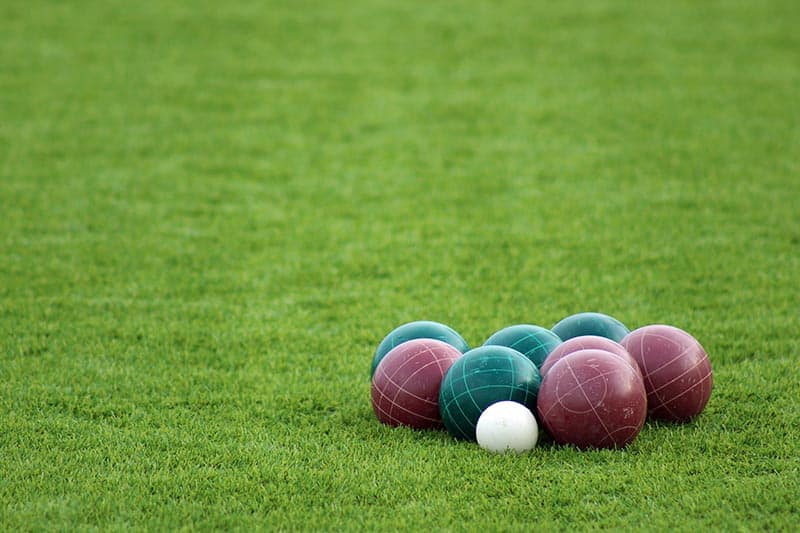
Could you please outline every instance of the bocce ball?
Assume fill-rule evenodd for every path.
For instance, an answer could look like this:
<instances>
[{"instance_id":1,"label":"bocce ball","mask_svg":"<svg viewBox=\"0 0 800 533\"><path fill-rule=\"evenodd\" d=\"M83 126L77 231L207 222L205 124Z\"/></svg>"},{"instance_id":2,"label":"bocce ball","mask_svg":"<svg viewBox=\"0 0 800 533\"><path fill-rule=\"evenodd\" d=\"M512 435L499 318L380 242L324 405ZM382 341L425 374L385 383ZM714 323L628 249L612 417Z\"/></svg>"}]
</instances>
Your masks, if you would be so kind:
<instances>
[{"instance_id":1,"label":"bocce ball","mask_svg":"<svg viewBox=\"0 0 800 533\"><path fill-rule=\"evenodd\" d=\"M380 362L387 353L396 346L406 341L414 339L427 338L439 340L449 344L456 348L462 353L469 350L469 346L460 334L447 325L431 321L414 321L402 325L396 328L387 335L382 341L377 348L372 361L371 374L374 374L375 370Z\"/></svg>"},{"instance_id":2,"label":"bocce ball","mask_svg":"<svg viewBox=\"0 0 800 533\"><path fill-rule=\"evenodd\" d=\"M445 427L456 438L476 440L476 424L483 411L492 404L504 400L517 401L532 410L536 409L536 399L541 379L538 371L533 362L516 350L507 347L490 345L472 349L456 360L447 372L442 381L439 398L440 411Z\"/></svg>"},{"instance_id":3,"label":"bocce ball","mask_svg":"<svg viewBox=\"0 0 800 533\"><path fill-rule=\"evenodd\" d=\"M511 401L501 401L488 406L479 417L476 427L476 438L478 443L482 448L497 453L515 452L520 453L530 450L535 446L538 439L538 425L532 412L525 406L519 403Z\"/></svg>"},{"instance_id":4,"label":"bocce ball","mask_svg":"<svg viewBox=\"0 0 800 533\"><path fill-rule=\"evenodd\" d=\"M651 418L669 421L684 422L692 419L704 409L710 397L713 385L713 376L710 361L704 349L695 338L683 330L667 325L649 325L637 329L625 337L621 343L638 363L643 377L648 399L648 413Z\"/></svg>"},{"instance_id":5,"label":"bocce ball","mask_svg":"<svg viewBox=\"0 0 800 533\"><path fill-rule=\"evenodd\" d=\"M509 347L518 351L527 357L539 368L553 349L561 344L561 339L550 330L536 325L522 324L507 327L496 332L485 341L484 345L497 345Z\"/></svg>"},{"instance_id":6,"label":"bocce ball","mask_svg":"<svg viewBox=\"0 0 800 533\"><path fill-rule=\"evenodd\" d=\"M543 379L539 393L537 407L539 418L547 432L560 444L570 444L582 449L623 447L632 442L642 429L647 413L647 399L641 376L624 359L602 350L587 349L574 352L565 356L554 365Z\"/></svg>"},{"instance_id":7,"label":"bocce ball","mask_svg":"<svg viewBox=\"0 0 800 533\"><path fill-rule=\"evenodd\" d=\"M551 331L557 335L564 341L578 336L593 335L605 337L618 342L629 333L628 328L620 321L610 316L601 313L587 312L572 315L563 319L551 328Z\"/></svg>"},{"instance_id":8,"label":"bocce ball","mask_svg":"<svg viewBox=\"0 0 800 533\"><path fill-rule=\"evenodd\" d=\"M557 346L548 356L539 370L543 378L549 370L555 363L570 353L584 349L598 349L607 351L620 357L625 360L639 373L639 367L637 363L622 345L605 337L589 335L585 336L574 337Z\"/></svg>"},{"instance_id":9,"label":"bocce ball","mask_svg":"<svg viewBox=\"0 0 800 533\"><path fill-rule=\"evenodd\" d=\"M378 365L372 379L371 394L373 409L378 419L388 425L404 425L419 429L441 427L442 423L438 401L440 388L443 376L455 361L462 356L461 352L447 343L432 339L415 339L400 344L388 352Z\"/></svg>"}]
</instances>

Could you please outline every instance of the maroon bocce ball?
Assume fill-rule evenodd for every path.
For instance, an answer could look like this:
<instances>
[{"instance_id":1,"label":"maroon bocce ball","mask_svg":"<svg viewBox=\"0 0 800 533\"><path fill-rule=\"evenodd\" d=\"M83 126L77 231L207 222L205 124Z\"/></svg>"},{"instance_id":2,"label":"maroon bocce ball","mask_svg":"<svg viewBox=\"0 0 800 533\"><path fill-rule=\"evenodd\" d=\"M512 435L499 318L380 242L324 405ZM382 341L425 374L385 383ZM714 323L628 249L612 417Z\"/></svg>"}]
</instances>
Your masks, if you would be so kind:
<instances>
[{"instance_id":1,"label":"maroon bocce ball","mask_svg":"<svg viewBox=\"0 0 800 533\"><path fill-rule=\"evenodd\" d=\"M626 336L621 343L638 363L643 377L648 399L648 414L651 418L669 421L684 422L696 417L705 407L709 399L713 385L713 376L709 359L704 349L695 338L683 330L667 325L649 325L637 329Z\"/></svg>"},{"instance_id":2,"label":"maroon bocce ball","mask_svg":"<svg viewBox=\"0 0 800 533\"><path fill-rule=\"evenodd\" d=\"M622 345L610 339L603 337L590 335L571 338L556 347L546 358L540 370L542 378L554 364L565 356L576 351L587 349L597 349L607 351L618 356L626 361L638 372L639 368L636 362Z\"/></svg>"},{"instance_id":3,"label":"maroon bocce ball","mask_svg":"<svg viewBox=\"0 0 800 533\"><path fill-rule=\"evenodd\" d=\"M380 421L393 426L402 425L420 429L440 427L443 423L439 411L438 398L443 377L452 364L463 353L449 344L435 339L415 339L400 344L388 352L378 365L372 378L371 395L374 412Z\"/></svg>"},{"instance_id":4,"label":"maroon bocce ball","mask_svg":"<svg viewBox=\"0 0 800 533\"><path fill-rule=\"evenodd\" d=\"M631 365L619 356L603 350L587 349L570 353L554 364L543 379L539 392L537 406L539 418L545 429L557 443L574 445L580 448L608 448L623 447L632 442L642 429L647 413L646 393L641 377Z\"/></svg>"}]
</instances>

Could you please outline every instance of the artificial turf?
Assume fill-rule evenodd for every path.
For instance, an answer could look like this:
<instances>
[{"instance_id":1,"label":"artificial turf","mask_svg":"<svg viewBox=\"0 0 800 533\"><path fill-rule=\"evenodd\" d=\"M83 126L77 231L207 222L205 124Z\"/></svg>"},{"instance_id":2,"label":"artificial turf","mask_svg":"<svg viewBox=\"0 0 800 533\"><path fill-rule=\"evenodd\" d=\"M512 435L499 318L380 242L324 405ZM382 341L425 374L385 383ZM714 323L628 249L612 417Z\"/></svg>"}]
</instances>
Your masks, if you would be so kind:
<instances>
[{"instance_id":1,"label":"artificial turf","mask_svg":"<svg viewBox=\"0 0 800 533\"><path fill-rule=\"evenodd\" d=\"M800 15L795 2L562 2L294 1L160 2L6 0L0 4L0 530L147 529L469 530L578 529L792 529L800 512L800 406L800 295L800 62ZM375 347L391 328L414 319L449 323L474 346L505 325L527 322L549 327L568 314L586 310L610 313L632 328L654 322L673 324L695 334L711 356L716 385L706 411L690 425L649 424L627 450L582 452L546 443L524 456L496 456L439 432L418 432L379 425L369 404L369 369Z\"/></svg>"}]
</instances>

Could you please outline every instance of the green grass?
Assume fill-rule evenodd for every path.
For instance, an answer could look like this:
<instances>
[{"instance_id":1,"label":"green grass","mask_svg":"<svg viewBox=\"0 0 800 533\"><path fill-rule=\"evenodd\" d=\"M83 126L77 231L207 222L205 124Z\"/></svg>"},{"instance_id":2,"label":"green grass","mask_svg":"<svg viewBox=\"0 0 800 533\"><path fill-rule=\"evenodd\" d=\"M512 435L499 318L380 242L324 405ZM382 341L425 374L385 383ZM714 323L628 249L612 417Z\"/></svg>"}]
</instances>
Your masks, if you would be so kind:
<instances>
[{"instance_id":1,"label":"green grass","mask_svg":"<svg viewBox=\"0 0 800 533\"><path fill-rule=\"evenodd\" d=\"M799 404L800 154L800 14L795 2L449 2L362 0L334 2L9 1L0 4L0 530L142 529L475 530L583 529L775 530L796 528L800 482ZM605 311L633 327L661 321L693 332L711 355L716 387L706 411L688 426L649 424L628 450L581 452L547 444L522 457L493 456L442 433L385 428L371 414L368 376L373 350L388 331L407 320L428 319L449 323L473 345L514 322L550 326L566 315L583 310Z\"/></svg>"}]
</instances>

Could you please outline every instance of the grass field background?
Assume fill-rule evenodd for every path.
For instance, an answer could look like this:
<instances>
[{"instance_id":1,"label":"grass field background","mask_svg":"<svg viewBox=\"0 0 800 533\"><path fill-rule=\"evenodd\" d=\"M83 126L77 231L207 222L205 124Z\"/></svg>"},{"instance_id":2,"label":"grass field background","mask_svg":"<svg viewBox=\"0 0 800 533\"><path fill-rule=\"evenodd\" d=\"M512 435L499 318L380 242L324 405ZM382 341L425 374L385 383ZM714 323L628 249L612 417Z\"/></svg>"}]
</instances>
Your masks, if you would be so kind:
<instances>
[{"instance_id":1,"label":"grass field background","mask_svg":"<svg viewBox=\"0 0 800 533\"><path fill-rule=\"evenodd\" d=\"M392 2L379 0L262 2L9 1L0 3L0 529L381 529L518 530L534 528L715 529L791 529L800 511L800 406L800 160L800 11L795 2ZM521 457L493 456L443 433L387 428L376 421L368 401L371 353L386 333L401 323L422 318L448 323L475 346L504 326L522 322L550 326L568 314L590 310L612 314L632 328L658 321L692 332L711 354L716 386L706 411L691 425L648 424L628 450L580 452L547 444Z\"/></svg>"}]
</instances>

